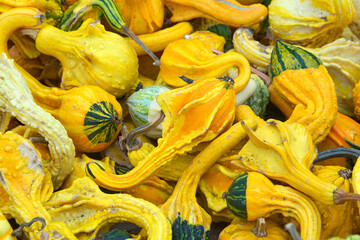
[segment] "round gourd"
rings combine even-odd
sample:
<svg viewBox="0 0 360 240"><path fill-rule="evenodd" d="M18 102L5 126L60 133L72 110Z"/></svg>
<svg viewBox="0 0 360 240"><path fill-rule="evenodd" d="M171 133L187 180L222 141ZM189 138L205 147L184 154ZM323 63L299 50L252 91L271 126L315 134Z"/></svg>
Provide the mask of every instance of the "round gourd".
<svg viewBox="0 0 360 240"><path fill-rule="evenodd" d="M113 95L107 93L107 92L96 86L83 86L85 87L74 88L66 91L66 94L58 97L61 99L61 104L58 109L45 109L49 112L57 119L60 121L67 131L69 136L73 141L77 151L86 152L98 152L105 149L107 147L116 139L121 128L122 108Z"/></svg>
<svg viewBox="0 0 360 240"><path fill-rule="evenodd" d="M163 85L153 85L140 90L136 92L129 97L126 102L129 110L130 115L133 121L137 127L147 124L150 121L161 111L160 105L157 103L156 99L158 95L166 91L171 90L171 88L167 86ZM144 135L148 136L148 137L157 139L157 138L161 137L162 133L162 128L160 123L157 127L151 130Z"/></svg>

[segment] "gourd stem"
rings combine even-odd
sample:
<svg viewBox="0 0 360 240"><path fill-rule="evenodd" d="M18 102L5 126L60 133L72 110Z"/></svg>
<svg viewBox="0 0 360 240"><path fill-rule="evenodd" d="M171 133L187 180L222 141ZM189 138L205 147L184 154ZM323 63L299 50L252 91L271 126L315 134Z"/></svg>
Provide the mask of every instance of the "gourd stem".
<svg viewBox="0 0 360 240"><path fill-rule="evenodd" d="M342 204L347 201L354 200L360 200L360 195L355 193L350 193L346 192L342 189L339 188L335 190L333 195L334 197L334 203L337 204Z"/></svg>
<svg viewBox="0 0 360 240"><path fill-rule="evenodd" d="M133 40L140 46L144 49L144 50L154 61L153 65L158 66L160 66L160 61L158 57L140 40L128 27L129 26L124 25L121 29L125 34Z"/></svg>
<svg viewBox="0 0 360 240"><path fill-rule="evenodd" d="M44 137L30 137L29 140L33 143L48 143Z"/></svg>
<svg viewBox="0 0 360 240"><path fill-rule="evenodd" d="M344 138L345 142L349 144L352 148L359 150L360 150L360 145L358 145L352 142L346 138Z"/></svg>
<svg viewBox="0 0 360 240"><path fill-rule="evenodd" d="M38 34L41 29L40 28L38 29L22 29L16 30L19 32L20 36L29 36L33 39L37 39L36 38Z"/></svg>
<svg viewBox="0 0 360 240"><path fill-rule="evenodd" d="M251 72L259 76L268 88L269 84L270 86L271 81L270 77L266 74L255 68L250 66L251 70Z"/></svg>
<svg viewBox="0 0 360 240"><path fill-rule="evenodd" d="M349 158L354 161L355 161L359 158L360 154L360 150L354 149L352 148L340 147L338 148L328 149L321 152L320 151L317 157L313 162L314 164L331 158L344 157Z"/></svg>
<svg viewBox="0 0 360 240"><path fill-rule="evenodd" d="M289 223L285 225L285 230L288 231L291 236L293 240L302 240L302 237L301 239L300 235L295 227L296 226L292 223Z"/></svg>
<svg viewBox="0 0 360 240"><path fill-rule="evenodd" d="M190 84L194 82L194 80L182 75L183 76L180 76L178 77L187 83Z"/></svg>
<svg viewBox="0 0 360 240"><path fill-rule="evenodd" d="M347 169L340 169L338 173L338 176L343 178L346 179L350 179L352 176L352 172L351 170L346 168Z"/></svg>
<svg viewBox="0 0 360 240"><path fill-rule="evenodd" d="M257 219L256 227L255 228L251 230L258 238L265 237L267 236L266 227L266 223L265 218L261 218L263 217Z"/></svg>
<svg viewBox="0 0 360 240"><path fill-rule="evenodd" d="M117 125L122 124L123 123L123 119L120 119L118 115L113 115L115 116L112 116L111 122L112 122Z"/></svg>
<svg viewBox="0 0 360 240"><path fill-rule="evenodd" d="M23 222L20 226L11 233L12 236L19 237L22 235L23 229L25 227L30 227L33 223L37 221L41 222L42 225L39 231L41 231L45 228L46 224L46 222L44 218L40 217L36 217L31 220L32 221L27 222Z"/></svg>
<svg viewBox="0 0 360 240"><path fill-rule="evenodd" d="M71 18L67 23L65 27L65 31L71 31L73 26L79 21L81 17L85 15L86 11L90 9L89 5L86 5L85 7L81 9L73 16Z"/></svg>
<svg viewBox="0 0 360 240"><path fill-rule="evenodd" d="M137 128L136 128L129 133L126 139L126 147L128 151L129 152L140 149L142 145L141 139L138 139L138 137L149 131L159 125L163 120L165 116L163 112L161 110L153 119L146 124Z"/></svg>

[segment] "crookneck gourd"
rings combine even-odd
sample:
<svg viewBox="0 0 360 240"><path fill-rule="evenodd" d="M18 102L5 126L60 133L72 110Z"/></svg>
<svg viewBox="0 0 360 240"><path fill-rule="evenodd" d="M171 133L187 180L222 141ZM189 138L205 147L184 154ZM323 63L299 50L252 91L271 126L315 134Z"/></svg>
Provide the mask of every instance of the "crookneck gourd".
<svg viewBox="0 0 360 240"><path fill-rule="evenodd" d="M173 22L185 21L190 20L194 18L203 17L211 19L223 24L235 27L239 27L243 26L246 27L264 21L267 13L267 8L263 5L259 4L243 5L238 2L234 0L219 1L215 0L197 0L193 1L177 0L170 0L165 2L166 6L169 8L172 13L172 17L169 19Z"/></svg>
<svg viewBox="0 0 360 240"><path fill-rule="evenodd" d="M288 217L293 217L300 223L301 229L301 239L316 240L320 239L321 229L321 216L316 206L310 198L296 190L290 187L286 187L281 185L275 185L267 178L263 174L256 172L249 172L243 174L236 179L229 188L225 196L229 209L238 217L251 221L255 221L257 218L262 217L266 218L275 213L280 213Z"/></svg>
<svg viewBox="0 0 360 240"><path fill-rule="evenodd" d="M322 225L321 238L319 239L327 239L334 236L343 237L350 233L352 233L355 226L355 216L356 202L351 201L345 203L341 205L325 205L315 200L314 202L316 205L321 215L322 220L321 221ZM326 166L314 165L312 170L314 174L324 181L331 183L347 192L351 192L352 190L351 177L352 173L350 169L338 166Z"/></svg>
<svg viewBox="0 0 360 240"><path fill-rule="evenodd" d="M157 100L165 116L162 126L162 137L158 141L158 146L142 161L132 170L125 174L116 176L105 172L95 163L89 163L86 170L89 176L93 178L102 187L115 190L119 190L134 187L142 182L157 171L161 167L171 160L176 154L184 154L192 149L201 142L210 141L230 127L234 119L235 105L235 92L233 86L234 82L230 77L218 78L213 77L194 82L182 88L174 89L163 93L158 96Z"/></svg>
<svg viewBox="0 0 360 240"><path fill-rule="evenodd" d="M42 11L46 14L46 22L49 24L54 25L58 24L63 16L64 12L62 4L59 1L55 0L0 0L0 5L6 6L10 8L22 8L31 7L36 8Z"/></svg>
<svg viewBox="0 0 360 240"><path fill-rule="evenodd" d="M114 0L80 0L74 4L66 10L60 24L59 28L66 31L73 30L77 29L81 25L82 21L89 18L98 19L100 20L103 15L112 29L118 32L122 32L128 36L144 49L149 56L154 60L154 65L160 65L160 62L158 58L129 28L126 24L123 18L119 8L117 4ZM158 1L159 5L163 5L163 2ZM141 3L137 0L137 4ZM146 9L150 11L152 9Z"/></svg>
<svg viewBox="0 0 360 240"><path fill-rule="evenodd" d="M311 135L303 125L296 123L284 123L277 120L269 120L266 125L259 125L255 132L249 128L245 127L250 139L240 151L238 154L244 166L253 171L260 171L270 178L282 181L288 184L298 190L308 195L322 203L327 205L336 204L341 204L348 200L357 199L358 196L348 193L333 184L320 179L309 170L317 154L316 149L312 141Z"/></svg>
<svg viewBox="0 0 360 240"><path fill-rule="evenodd" d="M315 55L320 59L335 83L335 87L337 95L337 99L339 111L349 116L353 116L353 96L351 91L354 87L360 77L360 66L359 62L360 48L360 43L357 41L353 41L340 38L335 41L318 48L302 48ZM248 60L251 65L262 71L267 72L269 67L271 54L273 47L264 45L254 39L253 32L250 28L240 28L235 31L233 38L234 47L236 51L244 55Z"/></svg>
<svg viewBox="0 0 360 240"><path fill-rule="evenodd" d="M303 124L311 134L315 144L320 143L327 135L334 124L336 119L337 109L337 101L335 87L333 80L319 59L311 53L287 43L277 40L271 56L271 62L269 74L272 79L272 83L269 89L270 93L270 99L280 110L283 108L292 108L293 110L291 115L286 122L290 123L297 122Z"/></svg>
<svg viewBox="0 0 360 240"><path fill-rule="evenodd" d="M282 0L272 0L269 6L269 21L271 31L279 38L295 43L295 44L313 47L319 47L333 41L341 36L342 30L351 23L355 15L354 7L352 1L348 0L343 0L339 1L329 0L318 1L314 0L307 0L303 1L299 0L286 1Z"/></svg>
<svg viewBox="0 0 360 240"><path fill-rule="evenodd" d="M103 193L95 183L88 176L75 180L71 187L54 193L45 206L46 209L52 217L52 221L57 222L61 222L67 224L73 233L80 239L91 239L95 237L100 228L112 223L124 221L131 222L136 224L144 229L143 231L149 240L164 240L171 239L171 228L170 223L158 207L144 200L133 197L127 194L109 194Z"/></svg>
<svg viewBox="0 0 360 240"><path fill-rule="evenodd" d="M179 76L184 75L189 78L196 80L211 77L220 77L224 75L229 68L234 67L238 68L238 76L234 79L235 83L234 88L236 93L240 92L247 84L250 78L251 71L248 61L240 53L231 52L219 55L213 53L211 49L199 39L192 38L190 39L186 39L178 40L168 45L165 49L161 57L161 63L159 76L165 83L173 87L182 87L186 85L186 82L179 78Z"/></svg>
<svg viewBox="0 0 360 240"><path fill-rule="evenodd" d="M201 239L205 240L209 238L211 221L211 217L207 214L205 210L198 205L196 198L196 191L201 177L219 158L242 140L246 138L246 134L240 122L234 125L228 130L214 140L192 160L187 168L183 172L175 187L174 191L168 200L162 205L161 209L168 218L172 224L173 234L173 239L184 239L188 237L195 239ZM256 129L256 121L250 121L249 124L252 128Z"/></svg>
<svg viewBox="0 0 360 240"><path fill-rule="evenodd" d="M138 60L135 52L131 45L122 37L118 34L110 32L105 30L104 26L99 23L94 23L94 19L87 19L77 31L66 32L49 25L42 28L37 35L36 40L36 47L42 53L56 57L62 63L62 80L61 84L63 88L70 89L77 86L94 85L98 86L117 97L121 97L131 89L135 89L138 83Z"/></svg>
<svg viewBox="0 0 360 240"><path fill-rule="evenodd" d="M165 49L167 45L174 41L179 40L184 38L186 34L190 34L193 30L192 25L188 22L180 22L170 27L162 29L158 31L151 33L146 34L138 35L138 37L151 51L155 52L159 52ZM146 51L132 39L127 37L126 38L135 50L138 56L145 55Z"/></svg>
<svg viewBox="0 0 360 240"><path fill-rule="evenodd" d="M77 240L66 224L60 229L52 227L51 216L44 207L42 202L42 198L48 191L52 183L50 178L46 177L41 161L41 156L34 146L27 140L15 133L9 131L5 133L1 133L0 142L1 140L1 156L3 160L0 164L0 192L1 197L6 197L11 203L6 212L12 216L21 227L24 223L27 227L24 230L30 239L43 239L44 235L48 235L51 239L55 239L55 230L58 231L57 237L65 237L70 240ZM33 221L37 219L40 221ZM61 224L53 223L56 225Z"/></svg>
<svg viewBox="0 0 360 240"><path fill-rule="evenodd" d="M156 205L160 205L164 203L170 196L173 190L173 188L165 181L156 176L152 176L142 184L134 188L122 191L122 192L130 195L134 197L139 198L152 203ZM84 154L80 157L76 158L74 165L74 169L72 174L66 178L61 188L61 189L70 188L75 180L86 176L85 168L87 163L91 162L95 162L101 166L107 171L114 174L118 171L115 168L115 163L108 157L103 158L101 161L90 158Z"/></svg>
<svg viewBox="0 0 360 240"><path fill-rule="evenodd" d="M44 136L49 143L49 148L51 155L51 162L48 167L51 173L55 189L58 189L67 175L71 173L73 163L75 156L75 149L71 139L69 138L63 125L52 116L41 108L36 104L24 78L16 68L15 68L13 60L9 60L3 52L0 58L0 72L1 76L0 93L0 110L10 113L23 123L32 127L38 130L40 134Z"/></svg>
<svg viewBox="0 0 360 240"><path fill-rule="evenodd" d="M69 92L58 88L50 88L42 85L33 77L21 67L15 64L20 72L26 80L28 86L34 95L30 99L35 98L35 102L53 114L62 123L73 140L79 151L100 151L108 146L113 141L120 130L119 121L122 116L122 111L120 105L116 100L114 96L108 93L104 90L95 86L87 86L75 88ZM38 25L45 16L35 8L14 8L1 15L0 22L0 29L4 29L4 34L0 35L1 51L7 52L7 40L12 31L20 27L33 27ZM77 113L70 118L69 113ZM87 111L83 111L86 105L88 106ZM66 167L71 168L72 164ZM66 144L68 141L62 141ZM59 168L64 166L56 166Z"/></svg>
<svg viewBox="0 0 360 240"><path fill-rule="evenodd" d="M289 235L278 223L271 219L258 218L257 221L247 221L241 218L235 218L231 223L231 224L222 230L219 236L219 240L272 240L270 239L279 240L289 240L291 239Z"/></svg>

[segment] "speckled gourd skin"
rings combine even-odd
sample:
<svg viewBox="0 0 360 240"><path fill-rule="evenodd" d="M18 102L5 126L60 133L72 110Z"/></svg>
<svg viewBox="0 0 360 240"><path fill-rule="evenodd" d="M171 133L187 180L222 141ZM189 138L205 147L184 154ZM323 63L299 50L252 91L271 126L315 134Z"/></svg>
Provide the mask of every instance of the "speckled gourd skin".
<svg viewBox="0 0 360 240"><path fill-rule="evenodd" d="M3 111L9 112L19 120L25 124L37 129L45 138L49 143L49 148L52 158L52 163L48 166L52 176L52 180L56 189L60 187L65 177L71 173L75 156L75 149L71 139L69 138L65 129L53 116L35 104L33 97L23 77L15 67L13 61L8 59L5 53L3 53L0 59L0 110Z"/></svg>

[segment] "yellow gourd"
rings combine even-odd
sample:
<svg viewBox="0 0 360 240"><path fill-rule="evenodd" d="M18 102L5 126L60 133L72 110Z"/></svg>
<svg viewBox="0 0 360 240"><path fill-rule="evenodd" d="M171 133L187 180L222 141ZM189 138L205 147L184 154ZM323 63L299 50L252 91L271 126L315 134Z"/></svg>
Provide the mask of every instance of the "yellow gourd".
<svg viewBox="0 0 360 240"><path fill-rule="evenodd" d="M187 236L191 236L195 239L206 239L206 237L210 232L211 217L198 204L196 198L196 192L200 178L219 158L246 137L246 133L242 127L241 123L237 123L214 140L192 160L190 164L183 172L175 187L175 188L171 196L161 207L162 210L172 223L173 229L178 229L180 230L173 233L178 239L182 239ZM250 128L256 128L256 121L249 121Z"/></svg>
<svg viewBox="0 0 360 240"><path fill-rule="evenodd" d="M235 104L235 93L233 87L234 82L230 77L218 78L213 77L197 81L184 87L164 92L157 97L157 101L165 115L162 125L162 137L158 141L158 146L142 161L133 169L126 174L117 176L106 173L94 163L87 164L87 172L97 183L103 187L114 190L119 190L134 187L156 172L161 167L170 161L176 154L184 154L190 151L197 145L202 142L211 141L220 134L231 126L234 118Z"/></svg>
<svg viewBox="0 0 360 240"><path fill-rule="evenodd" d="M346 27L351 23L355 15L354 7L352 1L346 0L337 1L329 0L324 0L320 1L314 0L304 0L306 1L296 0L289 1L281 0L273 0L269 6L269 17L270 29L277 37L296 44L312 47L319 47L335 40L340 37L343 30Z"/></svg>
<svg viewBox="0 0 360 240"><path fill-rule="evenodd" d="M213 0L197 0L193 1L177 0L170 0L165 2L166 6L171 10L172 14L170 20L174 22L185 21L190 20L194 18L203 17L211 19L223 24L235 27L245 26L245 27L253 25L264 20L267 13L267 9L264 5L258 4L246 5L242 5L238 2L234 0L219 1Z"/></svg>
<svg viewBox="0 0 360 240"><path fill-rule="evenodd" d="M250 70L250 66L248 62L241 54L232 52L219 55L214 54L208 45L207 45L198 39L184 39L182 40L178 40L168 45L161 56L161 63L159 77L167 84L173 87L184 87L187 83L178 77L184 75L187 77L195 80L213 77L220 77L224 75L228 69L234 66L238 69L238 76L234 79L235 83L234 87L236 93L240 92L247 84L250 78L251 71Z"/></svg>
<svg viewBox="0 0 360 240"><path fill-rule="evenodd" d="M254 220L250 222L240 218L235 218L231 223L231 224L222 230L219 236L219 240L273 240L271 239L278 240L289 240L291 239L288 233L284 229L280 227L278 223L270 219L259 218L256 223Z"/></svg>
<svg viewBox="0 0 360 240"><path fill-rule="evenodd" d="M268 218L271 214L280 213L287 217L293 217L300 223L301 233L301 238L309 240L317 240L320 238L321 230L321 219L320 214L316 206L309 197L290 187L286 187L281 185L275 185L267 178L262 174L258 172L249 172L241 175L233 182L225 196L229 209L237 216L250 221L254 221L260 217Z"/></svg>
<svg viewBox="0 0 360 240"><path fill-rule="evenodd" d="M355 214L356 202L351 201L345 203L341 205L325 205L315 200L314 202L318 208L321 215L322 230L321 239L327 239L331 237L346 237L347 234L352 233L355 226ZM351 174L351 170L343 167L337 166L326 166L314 165L312 170L314 174L324 181L331 183L347 192L352 192Z"/></svg>
<svg viewBox="0 0 360 240"><path fill-rule="evenodd" d="M316 149L312 141L311 136L303 125L296 123L287 124L276 120L268 120L266 125L260 125L255 132L249 128L245 128L249 136L250 140L239 152L239 156L244 166L253 171L260 171L270 178L282 181L290 185L296 189L308 195L322 203L327 205L336 204L341 204L347 201L358 197L348 193L331 183L325 182L310 172L310 168L317 154Z"/></svg>
<svg viewBox="0 0 360 240"><path fill-rule="evenodd" d="M36 36L36 47L42 53L56 57L62 63L62 87L68 89L78 86L95 85L100 87L116 97L120 97L127 93L130 89L135 89L138 83L138 60L135 52L129 42L119 35L105 30L104 26L96 22L92 19L87 19L78 30L70 32L66 32L49 25L42 28Z"/></svg>
<svg viewBox="0 0 360 240"><path fill-rule="evenodd" d="M50 199L45 205L46 209L52 217L52 221L66 224L75 235L86 235L88 240L95 237L100 228L107 224L122 221L126 221L134 223L143 228L143 232L147 235L147 239L152 240L158 239L165 240L171 239L171 227L169 222L166 218L156 206L144 200L133 197L127 194L109 194L103 193L95 183L89 177L83 177L74 181L71 187L54 193Z"/></svg>
<svg viewBox="0 0 360 240"><path fill-rule="evenodd" d="M116 2L126 23L134 34L142 34L151 33L156 31L162 28L164 17L164 11L165 13L164 5L164 1L160 0L117 0Z"/></svg>
<svg viewBox="0 0 360 240"><path fill-rule="evenodd" d="M69 138L63 125L52 116L41 108L35 103L25 80L18 70L15 68L14 61L7 58L3 52L0 58L0 82L0 111L8 112L25 124L37 129L40 134L44 136L49 143L49 148L51 155L51 163L47 166L51 173L55 189L59 188L62 182L72 171L72 166L75 156L75 149L71 139Z"/></svg>

